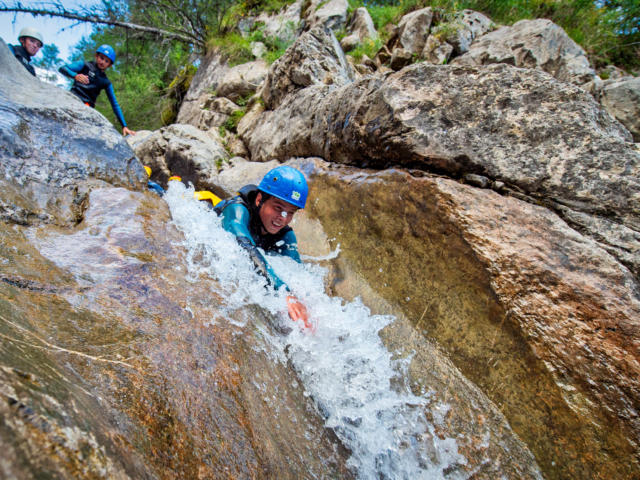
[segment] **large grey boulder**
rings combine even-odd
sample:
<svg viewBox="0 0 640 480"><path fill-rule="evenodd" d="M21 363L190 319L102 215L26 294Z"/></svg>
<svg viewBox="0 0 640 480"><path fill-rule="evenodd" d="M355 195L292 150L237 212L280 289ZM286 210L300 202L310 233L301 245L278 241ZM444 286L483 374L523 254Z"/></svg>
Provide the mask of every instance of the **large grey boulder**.
<svg viewBox="0 0 640 480"><path fill-rule="evenodd" d="M359 7L354 12L348 28L350 34L344 37L340 42L340 44L344 51L349 51L368 39L372 42L378 38L378 34L372 19L368 11L365 7Z"/></svg>
<svg viewBox="0 0 640 480"><path fill-rule="evenodd" d="M288 94L312 85L342 85L350 82L353 78L353 71L348 63L342 50L332 31L324 28L314 28L297 39L295 43L277 61L273 63L266 77L262 91L262 97L267 108L272 109L277 107Z"/></svg>
<svg viewBox="0 0 640 480"><path fill-rule="evenodd" d="M154 132L144 138L142 142L134 142L132 146L141 162L152 169L152 179L165 187L169 176L174 175L180 176L184 183L192 182L197 190L212 190L215 177L221 165L229 159L229 155L223 145L220 138L213 132L204 132L191 125L174 124Z"/></svg>
<svg viewBox="0 0 640 480"><path fill-rule="evenodd" d="M378 34L372 19L368 11L365 7L360 7L355 10L352 17L349 27L349 31L353 34L356 34L361 41L367 38L373 39L378 38Z"/></svg>
<svg viewBox="0 0 640 480"><path fill-rule="evenodd" d="M91 189L107 182L113 185L136 189L144 188L147 175L120 133L97 111L84 105L75 95L32 77L16 60L4 42L0 41L0 147L0 219L23 224L41 223L74 224L81 221Z"/></svg>
<svg viewBox="0 0 640 480"><path fill-rule="evenodd" d="M520 67L542 69L560 80L577 84L583 84L592 80L595 75L594 71L590 66L583 49L572 40L561 27L546 19L522 20L509 27L503 27L493 32L484 35L473 42L468 52L461 56L454 59L451 63L455 65L466 65L475 66L496 63L506 63Z"/></svg>
<svg viewBox="0 0 640 480"><path fill-rule="evenodd" d="M493 22L486 16L478 12L466 9L456 15L454 20L433 29L433 33L442 32L444 38L453 48L455 55L460 55L468 51L473 41L493 28Z"/></svg>
<svg viewBox="0 0 640 480"><path fill-rule="evenodd" d="M307 10L306 20L310 28L319 27L323 27L335 30L342 28L346 25L348 9L349 6L347 0L330 0L326 1L320 0L311 0L310 4Z"/></svg>
<svg viewBox="0 0 640 480"><path fill-rule="evenodd" d="M632 134L635 142L640 142L640 77L624 77L605 85L600 94L600 99L602 104L608 112L623 124Z"/></svg>
<svg viewBox="0 0 640 480"><path fill-rule="evenodd" d="M285 8L277 14L270 15L266 12L262 12L254 21L262 24L261 30L266 37L271 37L287 43L293 42L297 36L298 29L302 20L302 0L298 0Z"/></svg>
<svg viewBox="0 0 640 480"><path fill-rule="evenodd" d="M232 67L220 62L220 58L214 55L205 59L196 74L178 113L176 123L193 125L203 130L217 127L225 123L231 113L240 108L236 104L235 108L229 107L229 103L253 95L263 83L269 68L267 63L260 59Z"/></svg>
<svg viewBox="0 0 640 480"><path fill-rule="evenodd" d="M226 71L214 87L217 95L217 96L224 97L234 101L252 94L256 92L263 82L270 66L263 60L259 59L254 61L235 66Z"/></svg>
<svg viewBox="0 0 640 480"><path fill-rule="evenodd" d="M396 32L398 39L397 46L413 54L420 54L423 49L430 31L431 24L433 17L433 13L432 8L429 7L411 12L403 16L398 25Z"/></svg>
<svg viewBox="0 0 640 480"><path fill-rule="evenodd" d="M605 233L612 249L622 243L631 242L632 262L628 266L640 275L640 237L640 153L632 148L631 135L587 93L578 87L558 81L544 72L515 68L504 64L473 68L415 64L391 75L363 78L331 92L329 86L312 86L287 98L277 110L264 112L254 117L241 133L254 161L280 158L318 156L330 161L366 167L382 168L397 165L443 173L458 178L468 173L480 174L521 194L527 195L556 208L566 208L622 225L626 231Z"/></svg>
<svg viewBox="0 0 640 480"><path fill-rule="evenodd" d="M176 123L185 124L191 124L195 125L199 123L203 103L209 96L213 94L229 69L222 56L217 52L212 52L202 59L197 71L192 80L186 95L182 103L176 119Z"/></svg>

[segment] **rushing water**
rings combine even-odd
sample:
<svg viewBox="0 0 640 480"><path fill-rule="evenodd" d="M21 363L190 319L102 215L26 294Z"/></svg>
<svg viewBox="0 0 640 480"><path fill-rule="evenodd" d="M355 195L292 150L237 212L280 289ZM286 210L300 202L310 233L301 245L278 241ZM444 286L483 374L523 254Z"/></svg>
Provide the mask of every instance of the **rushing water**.
<svg viewBox="0 0 640 480"><path fill-rule="evenodd" d="M466 478L458 467L466 463L453 438L440 439L435 433L435 426L426 420L424 411L429 408L436 422L448 408L431 400L429 391L417 396L406 386L406 370L409 359L396 359L384 346L377 332L394 320L391 316L372 315L367 307L358 300L347 302L342 299L327 296L324 291L325 269L311 262L301 265L285 257L269 257L270 262L278 274L306 306L316 327L314 334L302 331L287 317L284 292L275 292L266 286L266 281L254 271L248 255L236 242L233 236L221 228L219 219L210 209L193 199L193 190L185 188L180 182L172 182L165 197L170 207L174 223L183 232L189 259L189 273L195 279L207 275L219 281L225 303L219 307L229 313L247 304L257 304L270 313L278 324L274 330L281 333L270 334L265 328L264 335L273 347L273 361L289 361L295 369L306 393L312 398L327 427L332 429L352 453L349 464L359 478L419 479Z"/></svg>

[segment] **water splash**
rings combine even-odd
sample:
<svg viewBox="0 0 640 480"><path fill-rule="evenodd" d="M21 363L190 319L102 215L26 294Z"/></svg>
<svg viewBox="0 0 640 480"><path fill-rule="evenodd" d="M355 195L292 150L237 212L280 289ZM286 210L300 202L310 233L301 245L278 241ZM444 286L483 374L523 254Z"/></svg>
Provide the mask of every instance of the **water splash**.
<svg viewBox="0 0 640 480"><path fill-rule="evenodd" d="M425 409L430 409L438 419L437 413L449 407L432 401L430 394L414 395L405 383L409 359L395 359L382 342L377 332L395 320L393 316L373 315L359 299L349 302L324 294L325 268L311 263L301 265L286 257L270 256L269 261L277 273L306 306L316 326L315 335L293 328L288 335L268 335L269 340L279 353L276 358L287 359L296 370L306 392L313 400L327 427L332 429L352 454L348 463L360 479L451 479L468 478L461 466L466 464L465 458L459 453L454 438L440 438L425 417ZM248 304L258 304L273 316L292 327L296 325L286 317L285 292L274 292L266 287L266 281L255 272L247 254L237 243L232 235L222 229L219 218L207 207L193 199L193 190L185 188L180 182L172 182L165 196L171 210L173 221L184 235L191 278L195 281L203 275L210 276L219 282L226 303L220 307L230 312Z"/></svg>

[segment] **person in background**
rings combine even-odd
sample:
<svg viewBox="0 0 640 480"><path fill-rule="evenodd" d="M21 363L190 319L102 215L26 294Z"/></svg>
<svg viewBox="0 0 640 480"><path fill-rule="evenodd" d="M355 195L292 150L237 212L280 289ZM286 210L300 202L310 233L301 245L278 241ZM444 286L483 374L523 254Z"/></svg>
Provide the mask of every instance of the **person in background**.
<svg viewBox="0 0 640 480"><path fill-rule="evenodd" d="M241 188L237 196L221 201L215 206L214 211L221 216L223 228L235 235L239 244L248 251L259 272L266 277L270 284L277 289L283 286L289 291L288 287L276 274L258 248L262 248L265 252L288 256L300 264L301 260L297 248L297 240L293 230L289 225L296 211L305 207L308 191L308 186L305 178L301 172L291 166L279 166L268 172L257 186L250 184ZM287 298L287 305L290 317L295 321L301 320L306 328L311 328L306 307L294 296L290 294Z"/></svg>
<svg viewBox="0 0 640 480"><path fill-rule="evenodd" d="M43 45L43 37L40 32L33 28L29 27L25 27L20 32L18 38L20 45L8 45L9 48L14 55L29 72L35 77L36 75L35 69L31 62L32 57L36 55Z"/></svg>
<svg viewBox="0 0 640 480"><path fill-rule="evenodd" d="M102 90L105 90L114 113L122 127L122 131L123 135L135 135L136 132L128 128L121 109L117 101L112 85L105 72L115 62L116 56L114 49L110 46L105 44L99 47L95 54L95 60L90 62L78 61L60 67L59 72L75 81L70 91L80 98L87 105L95 109L95 103L98 96Z"/></svg>

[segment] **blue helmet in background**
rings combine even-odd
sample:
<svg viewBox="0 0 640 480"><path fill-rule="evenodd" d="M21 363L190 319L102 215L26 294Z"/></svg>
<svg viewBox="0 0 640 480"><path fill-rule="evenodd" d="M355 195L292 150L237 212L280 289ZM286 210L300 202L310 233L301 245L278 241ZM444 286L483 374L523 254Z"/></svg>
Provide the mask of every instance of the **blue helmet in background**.
<svg viewBox="0 0 640 480"><path fill-rule="evenodd" d="M97 50L96 53L100 53L102 54L111 60L112 64L115 63L116 58L116 54L115 51L110 45L104 44L105 45L101 45Z"/></svg>
<svg viewBox="0 0 640 480"><path fill-rule="evenodd" d="M308 186L304 175L298 170L289 166L279 166L269 171L262 179L258 187L260 191L278 198L289 203L301 209L305 207L308 194Z"/></svg>

